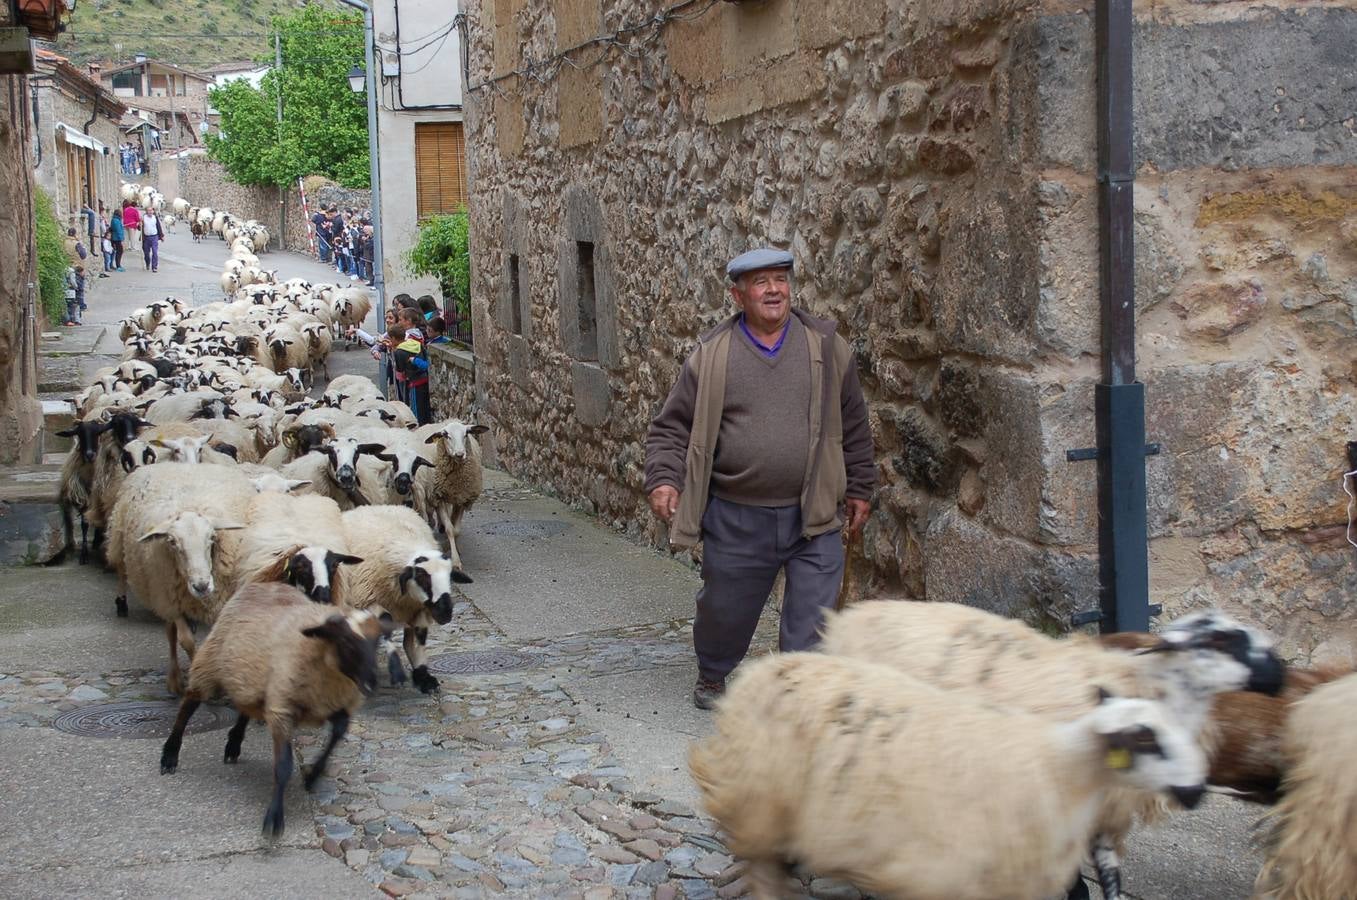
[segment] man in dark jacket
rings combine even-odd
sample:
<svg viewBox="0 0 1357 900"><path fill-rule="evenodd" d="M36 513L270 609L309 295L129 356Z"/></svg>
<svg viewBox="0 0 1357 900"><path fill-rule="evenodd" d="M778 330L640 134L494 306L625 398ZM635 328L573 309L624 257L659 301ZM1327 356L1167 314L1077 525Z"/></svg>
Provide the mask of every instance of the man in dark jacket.
<svg viewBox="0 0 1357 900"><path fill-rule="evenodd" d="M698 594L693 636L699 671L693 702L700 708L709 709L723 691L726 677L745 656L779 569L786 571L779 644L783 651L806 650L817 644L823 615L836 601L845 562L840 529L856 534L866 522L876 476L871 431L851 349L830 323L791 307L791 253L761 248L734 258L727 266L733 300L741 310L702 338L650 428L646 445L645 484L653 513L670 524L669 539L675 547L703 543L703 586Z"/></svg>

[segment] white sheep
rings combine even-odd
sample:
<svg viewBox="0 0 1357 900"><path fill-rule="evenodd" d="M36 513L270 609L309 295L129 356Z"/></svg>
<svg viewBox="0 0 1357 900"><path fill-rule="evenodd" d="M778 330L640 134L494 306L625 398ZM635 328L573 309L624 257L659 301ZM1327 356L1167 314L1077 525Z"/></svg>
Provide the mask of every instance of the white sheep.
<svg viewBox="0 0 1357 900"><path fill-rule="evenodd" d="M1080 634L1065 641L1049 638L1022 623L963 605L886 600L859 603L827 619L822 646L825 653L880 662L947 690L978 693L993 702L1060 720L1085 712L1093 701L1085 687L1093 683L1120 695L1162 699L1193 736L1200 740L1215 696L1247 687L1273 693L1280 691L1284 669L1266 636L1215 611L1194 614L1175 621L1159 634L1158 652L1135 655L1107 649ZM1117 791L1110 793L1099 815L1098 839L1090 850L1105 893L1114 898L1119 892L1119 854L1136 819L1150 820L1163 810L1159 800Z"/></svg>
<svg viewBox="0 0 1357 900"><path fill-rule="evenodd" d="M345 600L338 573L338 566L360 564L363 559L349 553L340 507L326 496L268 492L251 499L245 514L246 526L231 550L233 558L227 561L231 569L231 585L236 589L253 582L282 581L298 588L315 602L342 605Z"/></svg>
<svg viewBox="0 0 1357 900"><path fill-rule="evenodd" d="M464 423L458 418L438 426L429 426L416 432L424 437L424 442L435 446L432 467L422 469L417 473L414 497L415 508L431 520L438 522L453 548L460 531L462 518L479 496L484 485L480 449L474 437L488 430L486 426ZM453 549L454 560L461 564Z"/></svg>
<svg viewBox="0 0 1357 900"><path fill-rule="evenodd" d="M412 683L426 694L438 688L438 680L428 672L425 651L430 624L444 625L452 620L452 584L472 581L440 550L429 526L413 510L398 506L369 506L345 511L341 516L350 549L362 555L364 561L348 569L343 576L348 603L361 608L380 607L404 626L403 645L412 670ZM393 653L389 661L394 681L399 679L399 662Z"/></svg>
<svg viewBox="0 0 1357 900"><path fill-rule="evenodd" d="M1205 756L1188 731L1158 702L1112 697L1066 722L1004 708L981 697L941 690L888 667L861 660L809 652L771 655L744 665L716 709L715 734L690 750L689 762L707 808L729 837L730 850L749 863L748 876L756 899L779 897L782 864L793 859L820 875L844 877L865 892L914 900L1035 900L1064 891L1074 878L1106 793L1117 785L1143 792L1172 792L1184 803L1195 804L1204 790Z"/></svg>
<svg viewBox="0 0 1357 900"><path fill-rule="evenodd" d="M289 479L310 482L309 492L330 497L344 509L367 505L369 500L361 494L358 473L358 457L364 453L379 449L361 447L354 439L342 437L328 442L315 451L308 453L281 466L279 472Z"/></svg>
<svg viewBox="0 0 1357 900"><path fill-rule="evenodd" d="M225 599L216 588L224 573L215 569L214 552L219 532L243 528L247 503L256 493L246 478L230 468L206 468L182 463L168 463L139 469L128 476L111 518L108 559L118 575L119 595L124 602L131 591L143 605L165 622L170 649L168 688L178 694L182 687L177 645L192 659L196 647L188 620L211 624Z"/></svg>
<svg viewBox="0 0 1357 900"><path fill-rule="evenodd" d="M1290 708L1283 747L1288 766L1281 799L1274 813L1266 860L1257 880L1257 895L1266 900L1331 900L1352 897L1357 889L1357 779L1352 770L1357 754L1357 675L1350 675L1317 688Z"/></svg>

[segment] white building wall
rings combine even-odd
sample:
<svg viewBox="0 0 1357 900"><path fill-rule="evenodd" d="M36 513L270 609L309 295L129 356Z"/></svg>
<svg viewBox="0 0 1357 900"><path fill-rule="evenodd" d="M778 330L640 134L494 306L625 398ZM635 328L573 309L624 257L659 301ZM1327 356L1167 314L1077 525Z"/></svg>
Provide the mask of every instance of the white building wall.
<svg viewBox="0 0 1357 900"><path fill-rule="evenodd" d="M406 273L402 258L418 238L415 145L415 123L462 121L462 79L460 35L452 23L458 6L449 0L374 0L373 5L375 35L382 66L378 118L384 269L388 300L399 293L440 295L434 278L416 278Z"/></svg>

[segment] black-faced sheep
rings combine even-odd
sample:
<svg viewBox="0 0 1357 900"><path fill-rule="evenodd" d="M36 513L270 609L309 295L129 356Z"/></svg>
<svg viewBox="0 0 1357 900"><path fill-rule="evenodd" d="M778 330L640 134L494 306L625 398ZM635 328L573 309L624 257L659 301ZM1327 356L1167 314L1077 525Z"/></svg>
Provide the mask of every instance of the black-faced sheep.
<svg viewBox="0 0 1357 900"><path fill-rule="evenodd" d="M228 734L224 758L228 764L238 761L245 730L250 719L265 721L273 741L274 789L262 826L265 833L277 837L284 829L284 794L293 769L292 733L297 726L332 726L326 746L304 778L305 789L311 790L364 698L376 688L376 644L383 632L379 620L367 611L340 611L313 603L297 589L282 584L254 584L243 589L228 601L192 663L188 686L172 731L162 749L160 768L162 775L176 772L184 730L196 709L206 700L223 695L238 711L238 719Z"/></svg>
<svg viewBox="0 0 1357 900"><path fill-rule="evenodd" d="M1116 785L1144 792L1171 792L1186 804L1195 804L1203 790L1205 759L1194 739L1159 702L1115 697L1097 703L1093 685L1085 685L1093 707L1067 722L1003 708L975 695L941 690L890 668L863 660L812 653L775 654L743 665L717 708L714 735L693 747L688 760L706 807L728 835L731 851L749 862L748 876L756 899L779 897L782 865L793 859L820 875L843 877L865 892L913 900L1038 900L1067 888L1093 832L1104 797Z"/></svg>

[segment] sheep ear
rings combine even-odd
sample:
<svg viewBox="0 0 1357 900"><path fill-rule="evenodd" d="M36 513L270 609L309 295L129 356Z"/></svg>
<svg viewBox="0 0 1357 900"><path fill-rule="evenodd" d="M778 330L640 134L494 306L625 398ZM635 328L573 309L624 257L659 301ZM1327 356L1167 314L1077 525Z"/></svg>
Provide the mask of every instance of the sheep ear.
<svg viewBox="0 0 1357 900"><path fill-rule="evenodd" d="M120 463L125 472L130 473L136 469L137 465L135 459L129 451L123 450L120 456Z"/></svg>
<svg viewBox="0 0 1357 900"><path fill-rule="evenodd" d="M453 569L451 572L451 579L454 583L465 584L473 583L473 579L460 569Z"/></svg>
<svg viewBox="0 0 1357 900"><path fill-rule="evenodd" d="M381 453L377 453L371 454L377 459L393 465L397 463L398 461L397 457L392 454L383 452Z"/></svg>
<svg viewBox="0 0 1357 900"><path fill-rule="evenodd" d="M232 444L226 443L209 444L211 449L230 457L232 459L238 461L238 448Z"/></svg>
<svg viewBox="0 0 1357 900"><path fill-rule="evenodd" d="M310 485L314 482L310 480L291 480L287 482L287 491L290 492L297 490Z"/></svg>
<svg viewBox="0 0 1357 900"><path fill-rule="evenodd" d="M363 558L345 554L336 554L334 558L337 564L344 565L354 565L361 564L364 560Z"/></svg>
<svg viewBox="0 0 1357 900"><path fill-rule="evenodd" d="M480 435L487 432L489 430L488 426L477 424L468 428L468 434L475 435Z"/></svg>
<svg viewBox="0 0 1357 900"><path fill-rule="evenodd" d="M427 444L433 444L437 442L443 436L443 432L440 431L433 434L426 438L424 442Z"/></svg>
<svg viewBox="0 0 1357 900"><path fill-rule="evenodd" d="M347 629L346 619L341 615L336 614L328 617L325 622L319 625L306 628L302 630L303 636L333 641L341 633L339 629Z"/></svg>
<svg viewBox="0 0 1357 900"><path fill-rule="evenodd" d="M224 522L222 523L214 523L214 530L218 531L241 530L247 527L244 523Z"/></svg>
<svg viewBox="0 0 1357 900"><path fill-rule="evenodd" d="M426 458L421 456L417 456L412 463L412 474L417 471L421 465L432 468L434 465L431 461Z"/></svg>
<svg viewBox="0 0 1357 900"><path fill-rule="evenodd" d="M144 542L156 538L162 538L168 536L171 523L167 521L145 533L138 538L138 542Z"/></svg>
<svg viewBox="0 0 1357 900"><path fill-rule="evenodd" d="M367 454L375 456L380 459L386 457L386 447L378 443L365 443L357 445L356 454ZM394 456L389 458L394 461Z"/></svg>
<svg viewBox="0 0 1357 900"><path fill-rule="evenodd" d="M1105 688L1100 685L1095 687L1095 694L1098 704L1104 703L1113 698L1114 695Z"/></svg>
<svg viewBox="0 0 1357 900"><path fill-rule="evenodd" d="M398 576L397 580L399 590L403 593L406 588L407 583L412 579L416 577L417 571L416 567L412 565L404 568Z"/></svg>

